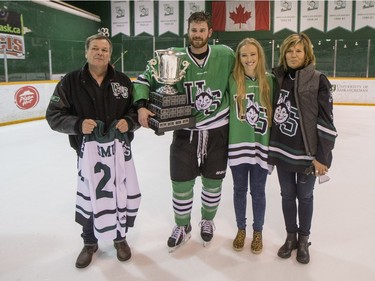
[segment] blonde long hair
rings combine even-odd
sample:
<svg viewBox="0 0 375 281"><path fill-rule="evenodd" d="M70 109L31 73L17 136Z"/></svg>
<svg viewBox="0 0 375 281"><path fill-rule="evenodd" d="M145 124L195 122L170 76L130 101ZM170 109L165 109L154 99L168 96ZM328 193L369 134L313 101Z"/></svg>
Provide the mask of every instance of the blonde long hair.
<svg viewBox="0 0 375 281"><path fill-rule="evenodd" d="M260 101L262 106L266 108L267 115L269 127L272 123L272 111L271 94L271 90L268 82L266 76L266 63L264 51L260 43L256 39L252 38L244 38L238 45L236 51L236 58L235 65L233 71L233 77L236 82L237 86L237 95L236 100L239 108L239 112L240 116L244 115L246 111L246 107L243 103L246 93L245 71L243 65L241 64L240 53L241 48L246 45L253 45L257 48L258 54L258 61L257 65L255 69L255 77L258 81L259 87Z"/></svg>

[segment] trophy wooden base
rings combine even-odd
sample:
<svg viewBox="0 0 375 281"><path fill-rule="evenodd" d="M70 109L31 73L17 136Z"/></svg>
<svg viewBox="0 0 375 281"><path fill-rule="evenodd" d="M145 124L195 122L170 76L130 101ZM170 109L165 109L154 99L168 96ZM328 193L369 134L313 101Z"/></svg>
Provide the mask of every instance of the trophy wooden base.
<svg viewBox="0 0 375 281"><path fill-rule="evenodd" d="M158 92L151 92L149 97L152 104L153 104L162 108L178 106L185 105L187 104L187 101L186 94L182 93L178 93L173 95L168 95Z"/></svg>
<svg viewBox="0 0 375 281"><path fill-rule="evenodd" d="M165 120L175 118L189 117L191 114L191 107L190 105L180 106L165 108L160 107L154 104L148 104L148 109L154 113L155 113L155 117L160 120Z"/></svg>
<svg viewBox="0 0 375 281"><path fill-rule="evenodd" d="M149 120L149 124L150 128L154 130L156 135L164 135L165 132L170 131L186 128L194 127L196 123L195 118L196 117L188 116L189 117L171 119L167 120L161 120L152 116Z"/></svg>
<svg viewBox="0 0 375 281"><path fill-rule="evenodd" d="M182 93L178 93L173 95L169 95L158 92L150 92L150 101L147 107L151 111L156 114L149 119L149 124L150 128L154 130L156 135L162 135L166 132L186 128L190 128L195 126L195 117L191 117L191 112L192 108L191 105L187 104L187 100L186 95Z"/></svg>

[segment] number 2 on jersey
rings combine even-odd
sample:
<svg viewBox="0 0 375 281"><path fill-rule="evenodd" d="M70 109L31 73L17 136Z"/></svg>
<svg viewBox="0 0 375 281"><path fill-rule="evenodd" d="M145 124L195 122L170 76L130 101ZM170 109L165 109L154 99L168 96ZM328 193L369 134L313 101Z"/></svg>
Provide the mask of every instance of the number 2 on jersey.
<svg viewBox="0 0 375 281"><path fill-rule="evenodd" d="M102 171L104 172L103 176L99 182L97 187L96 190L96 197L97 199L104 198L113 198L113 192L103 190L107 184L111 177L111 174L110 167L100 162L97 162L94 168L94 172L97 173L101 172Z"/></svg>

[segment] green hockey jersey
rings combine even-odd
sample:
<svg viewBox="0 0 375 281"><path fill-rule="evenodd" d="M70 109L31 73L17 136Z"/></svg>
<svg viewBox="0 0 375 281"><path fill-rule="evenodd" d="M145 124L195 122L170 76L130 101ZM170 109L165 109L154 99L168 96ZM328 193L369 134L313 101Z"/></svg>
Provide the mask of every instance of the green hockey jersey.
<svg viewBox="0 0 375 281"><path fill-rule="evenodd" d="M189 103L192 107L192 114L196 119L196 125L193 129L210 129L219 127L228 123L229 105L229 95L227 90L229 77L234 66L235 56L234 52L228 47L224 45L210 45L208 54L204 62L200 67L189 53L187 48L172 48L178 52L183 52L182 61L186 61L190 64L187 69L184 77L181 81L177 82L175 86L180 93L186 93L186 97ZM148 100L150 91L154 91L162 86L155 79L152 75L153 73L149 64L144 73L140 75L134 83L134 102L143 99Z"/></svg>
<svg viewBox="0 0 375 281"><path fill-rule="evenodd" d="M267 158L268 160L268 150L270 131L266 108L261 105L259 91L258 81L246 78L246 96L243 102L246 109L244 115L240 117L239 109L236 98L237 94L237 85L232 75L229 80L230 90L230 107L229 130L229 141L228 162L229 166L234 166L246 163L249 164L259 164L263 169L268 169ZM275 83L272 74L266 74L270 86L271 96L270 94L271 102Z"/></svg>

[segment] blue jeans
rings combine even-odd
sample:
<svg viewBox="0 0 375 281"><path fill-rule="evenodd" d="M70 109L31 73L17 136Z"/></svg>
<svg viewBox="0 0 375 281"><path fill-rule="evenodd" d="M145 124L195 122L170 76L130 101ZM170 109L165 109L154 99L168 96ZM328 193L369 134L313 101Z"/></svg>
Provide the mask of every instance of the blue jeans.
<svg viewBox="0 0 375 281"><path fill-rule="evenodd" d="M282 207L285 223L287 233L298 233L305 236L311 235L310 234L311 225L313 213L313 193L316 177L313 175L307 175L303 173L299 173L286 171L279 167L277 167L278 178L281 189L282 203ZM297 220L297 214L298 216L298 223Z"/></svg>
<svg viewBox="0 0 375 281"><path fill-rule="evenodd" d="M262 168L257 164L256 165L248 164L242 164L235 166L231 166L234 188L234 195L233 195L235 214L238 229L246 229L246 216L247 198L248 184L250 184L250 193L252 200L253 222L252 226L254 231L262 231L263 229L266 205L265 187L268 171Z"/></svg>

